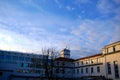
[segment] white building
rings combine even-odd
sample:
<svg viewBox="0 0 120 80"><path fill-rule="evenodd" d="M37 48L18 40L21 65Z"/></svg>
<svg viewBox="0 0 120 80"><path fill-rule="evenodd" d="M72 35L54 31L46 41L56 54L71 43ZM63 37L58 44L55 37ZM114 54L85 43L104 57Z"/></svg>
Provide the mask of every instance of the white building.
<svg viewBox="0 0 120 80"><path fill-rule="evenodd" d="M75 73L74 77L79 77L77 78L84 76L106 76L104 77L109 78L115 80L120 80L120 41L113 43L105 46L104 48L103 46L102 53L93 55L91 56L89 56L75 60L74 63L75 65L74 70L75 68Z"/></svg>

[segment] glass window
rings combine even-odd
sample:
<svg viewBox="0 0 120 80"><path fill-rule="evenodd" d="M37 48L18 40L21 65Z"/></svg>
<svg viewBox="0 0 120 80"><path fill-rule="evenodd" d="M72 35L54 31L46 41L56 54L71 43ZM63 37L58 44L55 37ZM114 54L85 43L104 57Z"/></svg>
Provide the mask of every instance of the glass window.
<svg viewBox="0 0 120 80"><path fill-rule="evenodd" d="M77 74L79 74L79 69L77 69Z"/></svg>
<svg viewBox="0 0 120 80"><path fill-rule="evenodd" d="M18 60L18 56L13 56L13 60Z"/></svg>
<svg viewBox="0 0 120 80"><path fill-rule="evenodd" d="M110 62L107 62L107 73L110 74L111 74L111 66Z"/></svg>
<svg viewBox="0 0 120 80"><path fill-rule="evenodd" d="M81 61L81 65L83 65L83 61Z"/></svg>
<svg viewBox="0 0 120 80"><path fill-rule="evenodd" d="M7 55L6 58L6 60L11 60L11 56L9 55Z"/></svg>
<svg viewBox="0 0 120 80"><path fill-rule="evenodd" d="M95 72L94 71L93 67L91 67L91 73Z"/></svg>
<svg viewBox="0 0 120 80"><path fill-rule="evenodd" d="M100 61L100 58L97 58L97 63L101 62Z"/></svg>
<svg viewBox="0 0 120 80"><path fill-rule="evenodd" d="M3 61L4 59L4 55L0 55L0 61Z"/></svg>
<svg viewBox="0 0 120 80"><path fill-rule="evenodd" d="M24 61L24 57L19 57L19 61Z"/></svg>
<svg viewBox="0 0 120 80"><path fill-rule="evenodd" d="M62 69L62 74L66 73L65 72L65 69Z"/></svg>
<svg viewBox="0 0 120 80"><path fill-rule="evenodd" d="M119 78L119 73L118 62L116 61L114 61L114 68L115 78Z"/></svg>
<svg viewBox="0 0 120 80"><path fill-rule="evenodd" d="M40 64L36 64L36 68L41 68L43 66Z"/></svg>
<svg viewBox="0 0 120 80"><path fill-rule="evenodd" d="M93 60L91 60L92 65L93 64Z"/></svg>
<svg viewBox="0 0 120 80"><path fill-rule="evenodd" d="M79 66L79 62L77 62L77 66Z"/></svg>
<svg viewBox="0 0 120 80"><path fill-rule="evenodd" d="M107 54L108 52L108 47L107 49Z"/></svg>
<svg viewBox="0 0 120 80"><path fill-rule="evenodd" d="M28 57L26 57L25 60L26 61L28 62L32 60Z"/></svg>
<svg viewBox="0 0 120 80"><path fill-rule="evenodd" d="M97 72L100 73L100 68L101 67L97 66Z"/></svg>
<svg viewBox="0 0 120 80"><path fill-rule="evenodd" d="M28 63L24 63L24 67L29 67L29 64Z"/></svg>
<svg viewBox="0 0 120 80"><path fill-rule="evenodd" d="M86 73L88 73L88 68L86 68Z"/></svg>
<svg viewBox="0 0 120 80"><path fill-rule="evenodd" d="M23 63L18 63L18 67L23 67Z"/></svg>
<svg viewBox="0 0 120 80"><path fill-rule="evenodd" d="M117 51L115 50L115 46L113 46L113 52Z"/></svg>
<svg viewBox="0 0 120 80"><path fill-rule="evenodd" d="M57 62L58 67L59 66L59 62Z"/></svg>
<svg viewBox="0 0 120 80"><path fill-rule="evenodd" d="M83 74L83 68L81 68L81 74Z"/></svg>
<svg viewBox="0 0 120 80"><path fill-rule="evenodd" d="M75 74L75 69L73 69L73 73Z"/></svg>
<svg viewBox="0 0 120 80"><path fill-rule="evenodd" d="M88 64L88 60L86 60L86 64Z"/></svg>

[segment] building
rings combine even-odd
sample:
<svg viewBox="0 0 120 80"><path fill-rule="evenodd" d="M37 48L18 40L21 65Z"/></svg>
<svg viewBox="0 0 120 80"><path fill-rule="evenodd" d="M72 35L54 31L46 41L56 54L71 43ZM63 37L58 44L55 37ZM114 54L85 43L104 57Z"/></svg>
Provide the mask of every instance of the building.
<svg viewBox="0 0 120 80"><path fill-rule="evenodd" d="M4 51L0 50L0 80L27 80L25 79L33 80L33 78L37 78L36 79L40 77L44 77L45 73L45 71L43 67L43 63L42 61L43 57L42 55L34 54L26 53L18 52L8 51Z"/></svg>
<svg viewBox="0 0 120 80"><path fill-rule="evenodd" d="M105 46L102 48L101 53L88 56L81 58L75 60L70 58L70 50L65 48L65 49L62 50L59 57L53 60L47 59L47 65L44 65L46 61L45 62L44 56L46 59L46 56L35 54L24 53L18 52L8 51L4 51L0 50L0 80L27 80L37 80L37 79L39 80L44 78L51 77L52 79L53 80L57 78L59 78L59 80L69 80L78 79L85 77L104 77L108 79L116 80L120 80L120 41L113 43ZM47 75L49 75L50 76L46 76L46 71L47 71ZM48 70L46 70L47 68Z"/></svg>
<svg viewBox="0 0 120 80"><path fill-rule="evenodd" d="M62 50L60 54L60 57L66 58L70 58L70 50L66 48Z"/></svg>
<svg viewBox="0 0 120 80"><path fill-rule="evenodd" d="M104 46L106 47L103 47L101 52L103 53L92 55L93 56L89 56L75 60L74 63L75 74L74 77L81 78L79 77L88 76L103 76L109 79L118 80L120 80L120 41L114 43Z"/></svg>

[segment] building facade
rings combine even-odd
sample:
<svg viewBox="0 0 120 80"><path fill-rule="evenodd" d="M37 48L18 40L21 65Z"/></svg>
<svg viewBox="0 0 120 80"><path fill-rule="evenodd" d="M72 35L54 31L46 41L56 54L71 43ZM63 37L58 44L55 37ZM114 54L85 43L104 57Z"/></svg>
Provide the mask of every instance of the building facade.
<svg viewBox="0 0 120 80"><path fill-rule="evenodd" d="M103 53L92 55L93 56L89 56L75 60L74 63L75 74L74 77L78 77L79 79L79 77L88 76L103 76L108 79L119 80L120 80L120 41L114 43L104 46L106 47L103 47L101 52Z"/></svg>
<svg viewBox="0 0 120 80"><path fill-rule="evenodd" d="M18 52L8 51L4 51L0 50L0 80L25 80L30 78L30 80L33 80L33 78L44 77L45 73L45 69L44 71L43 66L42 62L43 56L41 55L36 54L24 53Z"/></svg>
<svg viewBox="0 0 120 80"><path fill-rule="evenodd" d="M39 79L38 80L42 79L46 77L46 72L47 71L51 72L47 74L52 74L48 77L58 78L62 80L73 79L79 79L83 77L95 76L100 77L104 77L108 79L116 80L120 80L120 41L113 43L105 46L105 47L102 48L101 53L85 57L81 58L75 60L70 58L70 50L65 48L65 49L62 50L59 57L53 60L52 64L50 63L46 63L48 64L46 68L44 64L45 63L44 58L46 56L35 54L23 53L19 52L5 51L0 50L0 80L35 80ZM49 60L48 62L52 61L48 59ZM50 70L46 70L47 69L48 69Z"/></svg>

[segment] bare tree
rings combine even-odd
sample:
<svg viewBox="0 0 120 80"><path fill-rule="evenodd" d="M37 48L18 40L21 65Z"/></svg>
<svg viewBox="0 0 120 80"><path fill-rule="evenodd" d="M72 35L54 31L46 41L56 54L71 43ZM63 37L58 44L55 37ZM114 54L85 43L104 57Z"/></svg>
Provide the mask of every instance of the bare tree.
<svg viewBox="0 0 120 80"><path fill-rule="evenodd" d="M54 61L55 59L58 55L55 48L44 48L43 50L42 48L43 60L43 67L45 70L45 78L48 78L46 79L51 80L52 79L53 80L54 76L53 73Z"/></svg>

